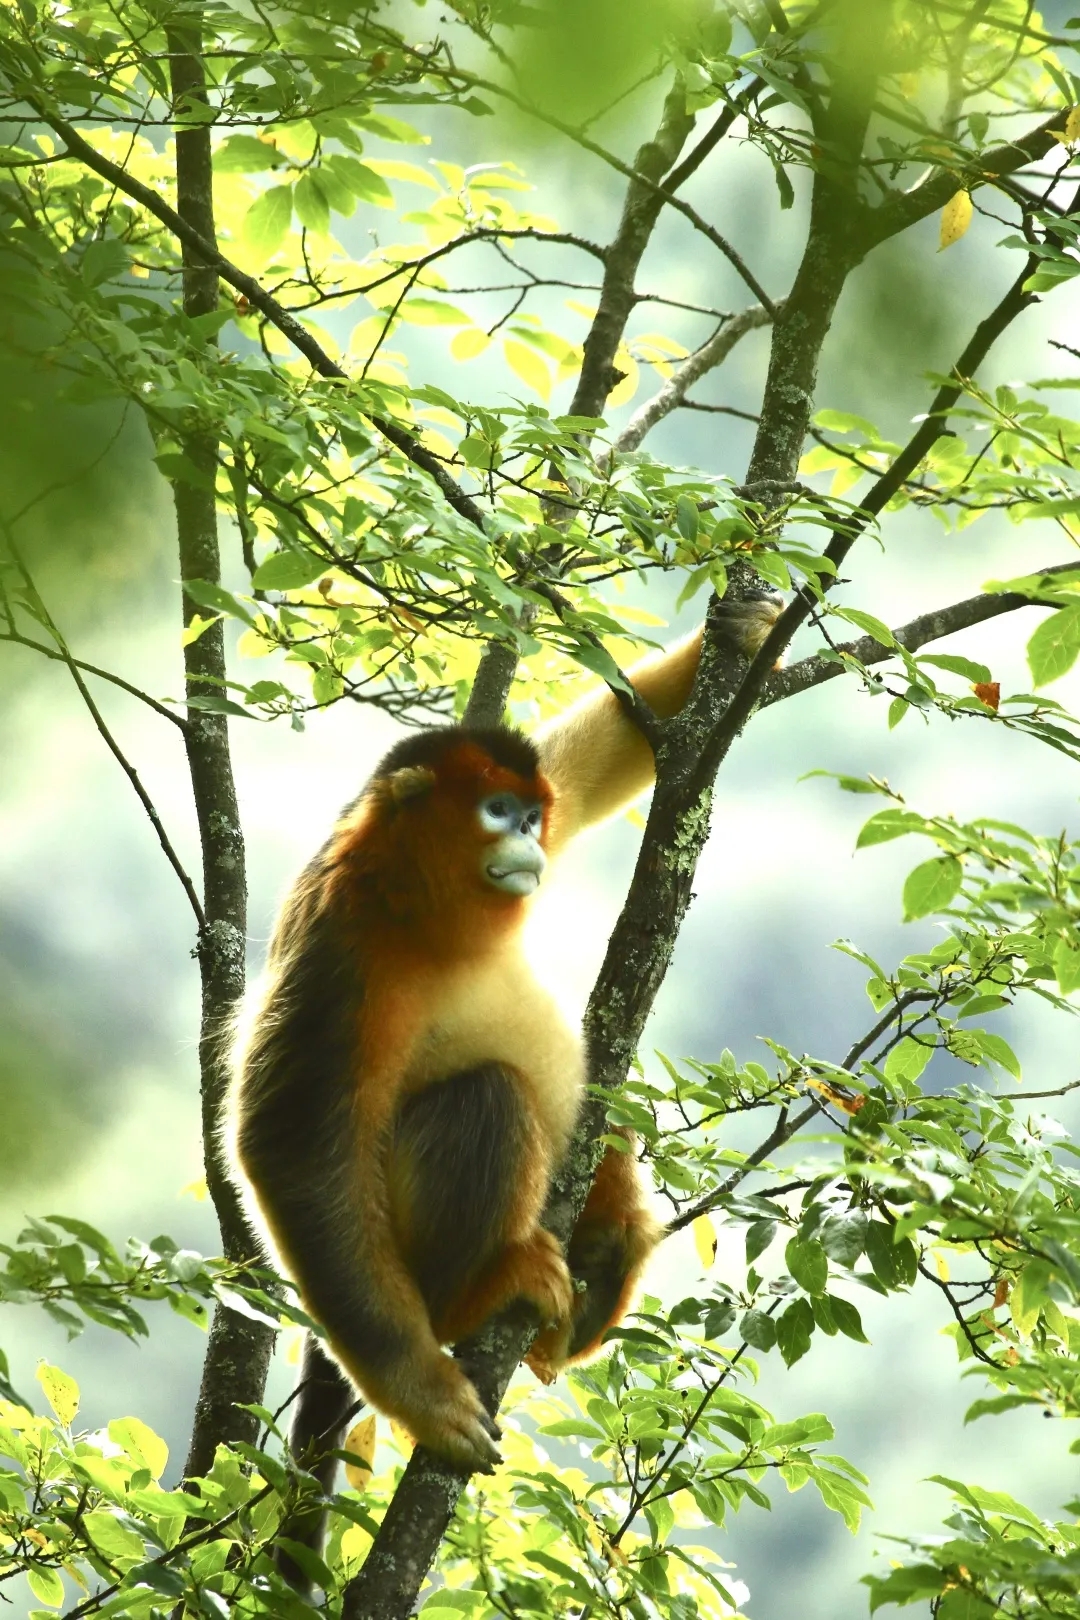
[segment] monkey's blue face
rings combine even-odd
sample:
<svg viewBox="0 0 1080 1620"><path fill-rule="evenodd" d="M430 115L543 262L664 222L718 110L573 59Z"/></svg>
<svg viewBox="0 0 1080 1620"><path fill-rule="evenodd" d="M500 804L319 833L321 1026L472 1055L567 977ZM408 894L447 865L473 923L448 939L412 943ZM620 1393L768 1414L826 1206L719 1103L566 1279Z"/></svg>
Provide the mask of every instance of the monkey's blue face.
<svg viewBox="0 0 1080 1620"><path fill-rule="evenodd" d="M546 857L540 843L543 821L543 809L538 801L522 798L510 791L499 791L482 800L478 806L477 815L481 830L490 837L483 850L481 869L484 881L501 892L518 897L528 896L536 890L546 864Z"/></svg>

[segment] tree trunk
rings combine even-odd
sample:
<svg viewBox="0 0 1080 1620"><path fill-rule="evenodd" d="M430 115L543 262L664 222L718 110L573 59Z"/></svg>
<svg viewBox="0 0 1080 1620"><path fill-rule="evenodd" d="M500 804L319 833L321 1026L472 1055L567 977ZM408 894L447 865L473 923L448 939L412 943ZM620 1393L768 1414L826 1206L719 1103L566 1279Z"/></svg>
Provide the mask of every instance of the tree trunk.
<svg viewBox="0 0 1080 1620"><path fill-rule="evenodd" d="M202 988L199 1054L203 1141L207 1183L220 1225L223 1255L236 1262L253 1258L258 1247L225 1169L218 1133L228 1073L226 1040L230 1013L244 990L247 898L244 841L237 803L226 717L198 708L198 699L223 694L226 671L223 627L220 620L184 648L186 693L189 701L186 748L201 842L206 926L197 946ZM209 1471L219 1442L258 1439L258 1421L235 1404L261 1402L274 1340L273 1330L218 1306L214 1313L185 1471L188 1477ZM209 123L183 127L184 106L207 101L198 27L169 32L169 57L174 113L181 120L176 136L177 211L209 241L216 241ZM213 436L196 433L187 438L184 449L200 481L173 483L181 581L221 579L215 492L217 444ZM217 275L183 246L183 307L192 318L217 310ZM183 623L188 625L198 605L184 592Z"/></svg>

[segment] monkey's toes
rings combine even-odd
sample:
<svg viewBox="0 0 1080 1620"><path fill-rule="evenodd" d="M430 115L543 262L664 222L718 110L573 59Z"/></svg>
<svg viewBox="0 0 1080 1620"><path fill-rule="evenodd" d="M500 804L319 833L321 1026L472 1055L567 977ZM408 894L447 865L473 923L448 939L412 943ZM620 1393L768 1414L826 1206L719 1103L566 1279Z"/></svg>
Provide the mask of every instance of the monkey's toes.
<svg viewBox="0 0 1080 1620"><path fill-rule="evenodd" d="M496 1442L501 1438L501 1431L482 1403L470 1381L462 1378L458 1388L447 1394L425 1414L425 1421L417 1426L417 1438L427 1447L464 1472L492 1473L502 1458Z"/></svg>

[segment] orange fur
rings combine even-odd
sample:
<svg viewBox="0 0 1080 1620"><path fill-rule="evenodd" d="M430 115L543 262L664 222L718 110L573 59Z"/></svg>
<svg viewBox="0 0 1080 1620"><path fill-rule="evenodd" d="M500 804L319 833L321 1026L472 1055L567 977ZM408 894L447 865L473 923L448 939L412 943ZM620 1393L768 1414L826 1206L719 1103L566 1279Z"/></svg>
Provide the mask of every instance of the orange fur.
<svg viewBox="0 0 1080 1620"><path fill-rule="evenodd" d="M530 1360L543 1377L596 1348L606 1328L624 1313L657 1231L644 1203L632 1154L607 1153L569 1249L590 1281L584 1297L573 1292L566 1260L539 1222L554 1172L567 1149L585 1087L582 1045L526 964L520 936L528 901L487 881L479 802L504 793L543 807L542 848L551 850L649 785L652 754L610 694L603 692L546 729L535 750L515 733L454 730L421 734L392 750L361 797L344 814L283 905L260 995L240 1026L227 1136L234 1171L254 1220L328 1336L330 1349L366 1398L463 1469L489 1468L496 1458L493 1427L464 1371L439 1348L477 1329L508 1300L531 1299L545 1325ZM693 638L631 674L658 714L674 713L686 699L699 649Z"/></svg>

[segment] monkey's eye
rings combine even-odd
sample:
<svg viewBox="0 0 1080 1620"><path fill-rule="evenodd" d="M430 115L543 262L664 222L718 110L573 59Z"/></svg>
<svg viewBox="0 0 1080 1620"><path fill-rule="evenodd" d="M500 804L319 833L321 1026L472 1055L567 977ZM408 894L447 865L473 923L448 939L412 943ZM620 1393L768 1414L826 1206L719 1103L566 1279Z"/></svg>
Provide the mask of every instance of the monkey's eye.
<svg viewBox="0 0 1080 1620"><path fill-rule="evenodd" d="M482 826L488 831L502 832L507 830L516 823L520 815L520 809L516 801L505 795L498 795L481 802L479 809L479 818Z"/></svg>
<svg viewBox="0 0 1080 1620"><path fill-rule="evenodd" d="M527 835L538 839L542 825L543 811L541 806L529 801L523 802L516 794L504 792L482 801L478 807L478 818L484 830L491 833L509 833Z"/></svg>

